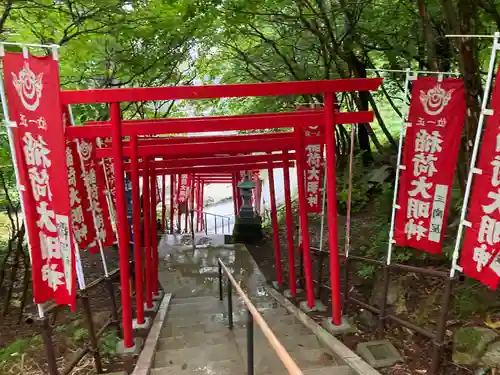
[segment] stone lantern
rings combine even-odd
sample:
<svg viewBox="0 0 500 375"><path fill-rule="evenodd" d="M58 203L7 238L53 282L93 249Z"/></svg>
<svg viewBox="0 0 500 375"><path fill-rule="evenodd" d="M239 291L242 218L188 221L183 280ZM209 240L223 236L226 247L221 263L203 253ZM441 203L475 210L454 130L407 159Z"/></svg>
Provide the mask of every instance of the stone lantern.
<svg viewBox="0 0 500 375"><path fill-rule="evenodd" d="M240 190L240 194L243 202L239 212L239 216L242 221L247 220L252 220L254 217L254 209L251 202L252 190L256 187L255 183L248 179L248 175L246 175L244 181L237 185Z"/></svg>

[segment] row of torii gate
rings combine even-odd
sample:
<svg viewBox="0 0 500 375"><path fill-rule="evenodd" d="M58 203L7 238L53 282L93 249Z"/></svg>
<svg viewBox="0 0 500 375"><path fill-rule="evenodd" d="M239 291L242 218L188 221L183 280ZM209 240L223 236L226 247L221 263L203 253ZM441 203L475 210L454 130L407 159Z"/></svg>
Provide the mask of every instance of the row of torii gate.
<svg viewBox="0 0 500 375"><path fill-rule="evenodd" d="M154 221L144 220L144 234L145 270L142 263L141 233L137 230L133 232L136 301L135 305L137 324L144 323L144 301L147 308L152 306L153 295L158 295L158 266L157 231L147 225L156 222L156 212L151 212L156 205L156 180L158 176L171 176L171 189L176 175L192 174L209 182L233 182L233 195L238 195L234 182L238 171L284 168L284 175L289 276L288 287L294 297L296 292L293 233L290 190L289 166L297 165L300 222L307 304L311 309L314 305L313 284L311 264L306 195L304 176L304 144L303 128L313 125L322 127L326 150L326 180L328 202L327 206L330 260L332 324L341 325L341 306L337 222L335 155L335 125L365 123L373 121L372 111L342 112L335 110L335 93L377 90L383 79L350 79L251 84L192 86L61 91L62 105L103 103L109 105L109 121L89 122L82 126L67 127L65 135L69 138L112 138L112 147L97 149L97 158L111 158L115 170L116 204L116 221L120 262L120 275L124 347L129 348L134 345L132 325L132 307L129 281L130 277L129 262L130 238L125 187L125 174L129 175L132 189L132 219L134 228L141 228L141 209L145 218L154 217ZM121 120L120 102L133 102L225 98L260 96L301 96L307 98L313 96L323 96L324 107L294 112L267 113L235 116L138 120ZM157 137L164 134L254 130L286 128L280 133L221 136L178 137ZM284 286L282 272L277 215L274 200L273 181L270 180L271 194L271 209L278 284ZM143 179L143 203L142 208L139 184L140 175ZM173 212L171 208L170 229L173 233ZM161 209L165 218L165 198Z"/></svg>

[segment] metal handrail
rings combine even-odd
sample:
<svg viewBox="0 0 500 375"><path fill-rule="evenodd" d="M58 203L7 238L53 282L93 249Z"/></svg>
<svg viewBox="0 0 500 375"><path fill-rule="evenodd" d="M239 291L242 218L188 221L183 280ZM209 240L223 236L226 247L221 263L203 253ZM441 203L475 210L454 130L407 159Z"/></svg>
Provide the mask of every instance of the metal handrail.
<svg viewBox="0 0 500 375"><path fill-rule="evenodd" d="M221 302L224 298L223 293L222 275L225 273L229 281L227 286L228 302L228 307L229 329L233 330L232 299L232 287L234 287L242 299L247 308L247 355L248 375L254 375L253 356L254 352L253 347L253 322L255 321L260 328L270 344L275 351L278 357L291 375L303 375L303 373L272 331L262 316L236 281L220 258L218 258L219 282L219 295Z"/></svg>
<svg viewBox="0 0 500 375"><path fill-rule="evenodd" d="M207 215L210 215L214 217L214 230L216 235L217 233L217 217L221 218L223 224L219 227L222 229L222 234L226 233L225 232L225 228L224 225L226 218L227 220L227 226L228 234L230 233L231 215L221 215L203 211L204 210L192 209L191 211L193 215L195 213L193 212L201 213L205 218L205 234L208 234L206 225L207 219Z"/></svg>
<svg viewBox="0 0 500 375"><path fill-rule="evenodd" d="M231 215L224 215L216 214L204 211L205 210L201 210L193 209L194 212L199 212L208 215L224 218L226 218L230 219Z"/></svg>

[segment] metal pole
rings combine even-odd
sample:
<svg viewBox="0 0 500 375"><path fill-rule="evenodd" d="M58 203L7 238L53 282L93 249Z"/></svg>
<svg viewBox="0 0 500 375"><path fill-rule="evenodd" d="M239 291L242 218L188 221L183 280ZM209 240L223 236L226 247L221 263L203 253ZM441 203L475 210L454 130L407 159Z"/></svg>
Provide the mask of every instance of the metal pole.
<svg viewBox="0 0 500 375"><path fill-rule="evenodd" d="M47 316L42 316L38 318L38 323L41 329L41 331L47 362L48 367L48 371L50 375L60 375L57 367L57 363L55 355L55 347L52 338L52 329L51 325Z"/></svg>
<svg viewBox="0 0 500 375"><path fill-rule="evenodd" d="M459 73L453 72L449 72L429 71L410 71L413 73L418 74L422 74L443 75L462 75ZM409 68L404 70L394 69L366 69L366 71L379 72L400 73L405 73L411 70Z"/></svg>
<svg viewBox="0 0 500 375"><path fill-rule="evenodd" d="M336 183L335 136L335 118L334 97L334 93L325 93L324 97L325 109L325 133L326 159L327 195L329 199L327 208L328 220L328 233L330 253L330 274L331 286L332 320L333 324L337 326L341 324L341 310L340 287L339 261L338 246L337 219Z"/></svg>
<svg viewBox="0 0 500 375"><path fill-rule="evenodd" d="M344 247L345 253L345 257L347 258L349 253L350 245L350 234L351 216L352 194L352 189L353 183L352 179L353 175L353 164L355 141L354 143L355 133L355 126L354 123L351 127L351 138L350 147L349 170L348 195L347 209L346 224L345 249Z"/></svg>
<svg viewBox="0 0 500 375"><path fill-rule="evenodd" d="M448 278L446 282L441 305L441 309L439 319L437 323L437 328L435 336L433 343L433 348L431 364L431 368L430 375L437 375L441 363L442 357L443 348L445 344L445 339L447 320L448 312L450 304L452 292L453 283L453 279Z"/></svg>
<svg viewBox="0 0 500 375"><path fill-rule="evenodd" d="M195 182L193 177L192 185L190 190L190 194L187 200L188 201L188 205L187 206L188 210L186 211L186 215L190 214L192 209L194 208L194 204ZM193 231L191 220L189 220L190 232Z"/></svg>
<svg viewBox="0 0 500 375"><path fill-rule="evenodd" d="M149 181L150 183L148 161L146 156L142 159L143 165L143 227L145 267L145 277L146 307L151 310L153 304L152 300L153 288L151 281L152 266L151 261L151 247L150 224L150 215L151 217L150 209L151 207L149 194L150 196Z"/></svg>
<svg viewBox="0 0 500 375"><path fill-rule="evenodd" d="M151 171L150 180L151 178L151 190L150 194L151 206L151 252L152 268L152 272L150 276L152 280L152 287L153 295L158 296L158 238L156 214L157 202L157 179L156 170L153 164Z"/></svg>
<svg viewBox="0 0 500 375"><path fill-rule="evenodd" d="M131 174L132 196L133 224L134 255L135 275L136 318L138 324L144 324L144 313L143 268L142 259L143 255L142 248L141 217L139 178L138 161L139 163L138 148L138 141L136 135L132 135L130 140L131 144Z"/></svg>
<svg viewBox="0 0 500 375"><path fill-rule="evenodd" d="M205 232L206 236L208 234L207 223L206 225L207 221L207 215L205 212L204 218L205 218L204 222Z"/></svg>
<svg viewBox="0 0 500 375"><path fill-rule="evenodd" d="M88 295L84 289L81 293L81 297L87 323L87 327L89 334L90 346L90 350L93 356L95 369L98 374L103 372L102 362L99 350L99 342L96 333L92 317L92 313Z"/></svg>
<svg viewBox="0 0 500 375"><path fill-rule="evenodd" d="M247 359L248 371L248 375L253 375L254 373L254 338L253 317L250 311L250 310L247 309Z"/></svg>
<svg viewBox="0 0 500 375"><path fill-rule="evenodd" d="M238 198L237 196L236 177L235 173L233 173L232 182L232 188L233 202L234 216L236 217L238 213L238 209L237 202Z"/></svg>
<svg viewBox="0 0 500 375"><path fill-rule="evenodd" d="M105 278L105 284L107 289L110 296L111 308L111 316L112 324L115 325L117 332L117 336L122 337L121 335L120 324L118 316L118 309L115 296L113 282L112 280L109 276Z"/></svg>
<svg viewBox="0 0 500 375"><path fill-rule="evenodd" d="M114 166L116 182L116 198L118 238L120 261L120 277L121 291L124 347L129 348L133 346L132 319L130 288L129 251L128 226L125 191L124 190L124 177L123 160L122 137L121 122L120 103L110 103L110 120L112 128L112 145Z"/></svg>
<svg viewBox="0 0 500 375"><path fill-rule="evenodd" d="M228 234L230 234L230 219L228 216L227 220L228 218L227 226Z"/></svg>
<svg viewBox="0 0 500 375"><path fill-rule="evenodd" d="M218 264L219 284L219 297L220 301L223 301L223 288L222 271L222 267L219 259Z"/></svg>
<svg viewBox="0 0 500 375"><path fill-rule="evenodd" d="M398 188L399 186L400 172L404 167L401 166L402 154L408 110L408 104L406 100L408 93L410 80L412 80L414 76L410 75L410 69L407 69L406 72L403 97L402 115L400 133L400 138L398 148L397 164L392 208L387 255L386 262L383 271L383 279L384 279L382 295L382 301L380 301L379 328L378 336L382 338L385 327L385 322L387 318L386 314L388 287L389 289L390 275L389 268L391 263L392 255L392 251L394 240L394 229L396 210L398 208L397 204Z"/></svg>
<svg viewBox="0 0 500 375"><path fill-rule="evenodd" d="M397 200L399 181L400 176L399 172L402 168L401 164L403 144L405 135L405 128L407 119L408 105L406 99L408 94L409 84L410 79L411 81L410 70L407 68L404 89L403 99L402 118L402 122L400 130L400 138L398 148L397 165L393 197L393 201L389 234L388 248L387 255L386 264L390 265L391 261L394 232L394 227L397 204Z"/></svg>
<svg viewBox="0 0 500 375"><path fill-rule="evenodd" d="M342 310L342 312L345 316L347 308L349 297L349 264L350 236L351 217L352 195L352 188L353 164L355 141L355 124L351 124L351 129L350 157L349 162L349 174L348 197L347 209L346 228L345 242L344 253L345 255L344 260L344 288Z"/></svg>
<svg viewBox="0 0 500 375"><path fill-rule="evenodd" d="M165 233L166 220L166 175L164 174L162 174L162 217L161 232L164 233Z"/></svg>
<svg viewBox="0 0 500 375"><path fill-rule="evenodd" d="M96 231L96 237L100 252L101 260L103 265L103 269L106 277L108 276L108 270L102 242L97 232L98 228L97 224L97 220L94 206L94 202L91 191L91 187L87 178L84 178L84 182L88 198L94 226ZM83 159L81 156L80 146L81 148L80 140L76 139L77 151L79 155L80 165L83 174L85 174L85 167ZM73 126L74 124L73 119L71 121ZM71 116L72 118L71 112L69 110Z"/></svg>
<svg viewBox="0 0 500 375"><path fill-rule="evenodd" d="M170 220L170 224L169 222L170 230L170 234L174 234L174 195L175 175L173 174L171 175L170 176L170 216L169 214Z"/></svg>
<svg viewBox="0 0 500 375"><path fill-rule="evenodd" d="M232 296L232 286L231 282L228 277L227 284L228 306L228 313L229 329L232 330L233 330L233 315Z"/></svg>
<svg viewBox="0 0 500 375"><path fill-rule="evenodd" d="M192 210L190 211L191 221L190 219L191 225L191 230L192 244L193 250L196 250L195 236L194 227L194 210Z"/></svg>
<svg viewBox="0 0 500 375"><path fill-rule="evenodd" d="M281 288L283 284L283 279L281 259L281 253L279 233L279 227L278 223L276 202L274 180L274 172L273 168L269 162L270 165L268 169L269 180L271 215L271 219L273 231L273 238L275 255L276 271L277 282L279 287Z"/></svg>
<svg viewBox="0 0 500 375"><path fill-rule="evenodd" d="M214 216L215 231L215 234L217 234L217 216Z"/></svg>
<svg viewBox="0 0 500 375"><path fill-rule="evenodd" d="M500 32L496 32L494 38L490 58L488 73L481 106L481 111L476 132L470 166L463 202L459 225L453 254L450 272L450 278L453 278L458 267L459 256L464 224L468 206L472 184L473 176L476 170L475 167L478 154L482 131L485 119L485 113L489 101L490 91L492 84L495 67L496 55L497 50L500 48L499 42L500 36Z"/></svg>
<svg viewBox="0 0 500 375"><path fill-rule="evenodd" d="M179 233L182 233L182 227L181 216L181 212L180 208L179 201L177 200L177 216ZM181 176L179 175L176 176L176 181L181 181ZM179 191L177 190L179 190L178 185L176 189L177 198L178 199Z"/></svg>
<svg viewBox="0 0 500 375"><path fill-rule="evenodd" d="M289 286L291 294L294 298L296 295L296 285L295 262L294 242L293 237L293 217L291 203L290 178L289 167L285 165L283 169L284 179L285 212L286 230L287 235L288 257L288 266ZM288 151L284 149L283 154L283 161L286 163L288 160Z"/></svg>
<svg viewBox="0 0 500 375"><path fill-rule="evenodd" d="M302 243L302 250L304 270L305 280L305 286L307 297L307 301L308 307L312 309L315 305L314 296L314 290L312 276L312 267L310 255L310 240L308 228L307 206L305 184L305 177L303 165L305 164L304 159L304 144L303 133L301 129L295 126L294 130L298 139L297 156L297 179L299 199L299 214Z"/></svg>

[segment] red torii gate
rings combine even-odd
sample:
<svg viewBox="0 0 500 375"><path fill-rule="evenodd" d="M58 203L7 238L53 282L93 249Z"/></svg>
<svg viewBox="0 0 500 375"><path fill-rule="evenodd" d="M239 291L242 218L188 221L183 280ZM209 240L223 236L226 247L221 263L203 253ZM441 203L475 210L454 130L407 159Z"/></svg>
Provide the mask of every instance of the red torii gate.
<svg viewBox="0 0 500 375"><path fill-rule="evenodd" d="M73 138L112 137L112 149L99 150L98 157L112 157L116 176L117 225L119 238L121 293L122 303L124 347L133 347L128 260L128 227L126 217L123 156L130 156L132 165L131 170L133 181L138 180L138 157L143 157L145 175L149 156L187 157L228 153L264 152L298 150L298 174L300 217L304 256L304 267L308 297L308 304L311 308L314 303L307 219L303 170L303 136L301 128L312 124L325 127L326 160L328 197L336 197L335 168L335 147L334 128L335 124L371 122L373 117L372 112L334 113L334 92L371 91L377 89L383 79L342 79L330 81L312 81L252 84L163 87L159 88L129 88L71 91L61 91L62 105L101 103L108 103L110 107L110 122L105 124L67 128L67 136ZM120 103L158 100L203 99L230 97L294 95L307 95L324 94L324 109L311 111L211 118L151 120L148 124L121 120ZM184 144L174 148L170 145L153 145L145 149L139 149L137 135L145 135L232 130L247 130L269 128L294 128L293 136L289 139L285 137L266 141L230 141L217 143L218 147L224 144L223 150L204 147L203 143ZM341 322L339 276L338 243L336 223L336 199L330 199L328 206L330 256L330 267L332 287L332 321L338 326ZM133 194L134 210L139 208L138 187ZM122 136L131 136L131 146L124 148ZM139 219L134 216L134 228Z"/></svg>

